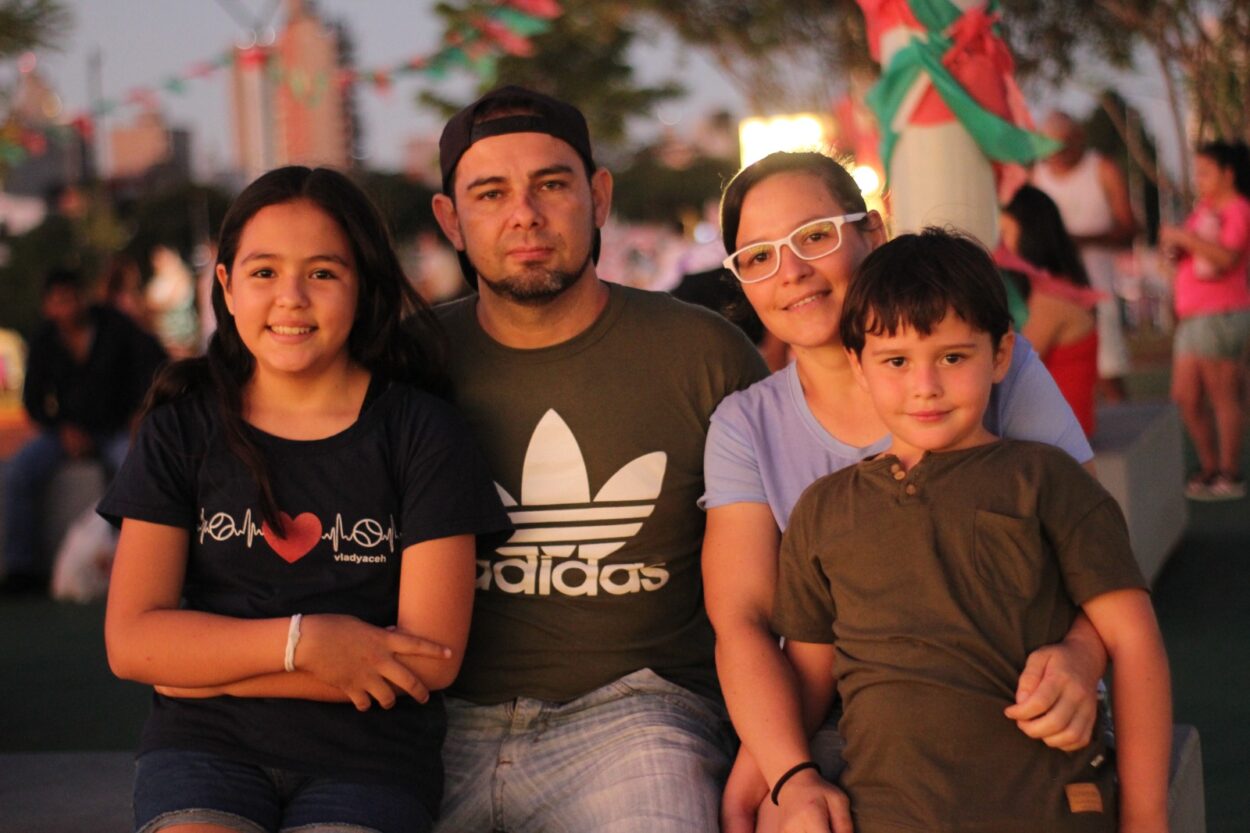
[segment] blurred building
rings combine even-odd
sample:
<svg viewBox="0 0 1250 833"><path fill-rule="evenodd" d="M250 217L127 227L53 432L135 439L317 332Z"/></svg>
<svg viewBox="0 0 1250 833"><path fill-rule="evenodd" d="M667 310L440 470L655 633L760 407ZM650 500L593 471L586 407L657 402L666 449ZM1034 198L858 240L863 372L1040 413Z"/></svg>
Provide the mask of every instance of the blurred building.
<svg viewBox="0 0 1250 833"><path fill-rule="evenodd" d="M148 110L138 114L130 125L116 127L109 132L109 162L106 174L110 179L134 179L142 177L155 169L162 170L176 178L186 180L190 178L190 135L187 130L174 128L167 125L162 115L157 110Z"/></svg>
<svg viewBox="0 0 1250 833"><path fill-rule="evenodd" d="M340 82L351 63L350 45L342 27L325 23L309 0L286 0L286 21L272 44L256 44L239 50L232 68L231 99L237 166L248 180L273 167L289 164L324 165L345 169L352 165L357 138L357 121L351 96L351 85Z"/></svg>

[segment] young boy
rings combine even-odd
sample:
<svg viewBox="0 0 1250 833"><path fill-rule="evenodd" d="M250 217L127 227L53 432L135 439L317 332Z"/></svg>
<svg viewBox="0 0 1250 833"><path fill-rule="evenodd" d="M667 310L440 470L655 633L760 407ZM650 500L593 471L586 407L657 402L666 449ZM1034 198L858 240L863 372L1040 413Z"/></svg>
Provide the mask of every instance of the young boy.
<svg viewBox="0 0 1250 833"><path fill-rule="evenodd" d="M1016 680L1031 649L1061 639L1080 607L1099 631L1112 663L1119 785L1119 831L1166 831L1166 790L1171 725L1169 681L1165 653L1142 577L1130 550L1124 519L1114 499L1068 455L1045 444L997 439L981 423L992 389L1008 368L1014 336L1001 279L985 250L969 239L931 229L896 239L867 257L847 292L840 327L853 370L893 437L889 451L815 482L799 500L783 540L773 619L801 682L808 725L821 719L833 694L830 666L845 709L839 728L847 743L840 785L848 795L856 833L919 831L1113 831L1118 824L1114 780L1102 741L1070 754L1024 736L1002 712L1014 702ZM773 790L788 824L817 818L817 829L843 829L832 789L810 768L791 771Z"/></svg>

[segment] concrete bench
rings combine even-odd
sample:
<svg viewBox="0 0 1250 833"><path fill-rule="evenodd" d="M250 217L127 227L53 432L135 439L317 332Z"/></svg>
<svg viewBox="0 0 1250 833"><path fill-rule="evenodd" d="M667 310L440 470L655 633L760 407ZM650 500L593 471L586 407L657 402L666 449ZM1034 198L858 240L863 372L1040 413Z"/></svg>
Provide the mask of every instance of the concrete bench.
<svg viewBox="0 0 1250 833"><path fill-rule="evenodd" d="M0 833L128 833L133 821L130 802L133 767L131 752L82 752L78 753L29 753L0 755ZM1171 833L1206 833L1201 746L1196 728L1179 724L1174 726L1169 795L1169 817Z"/></svg>
<svg viewBox="0 0 1250 833"><path fill-rule="evenodd" d="M1169 793L1168 797L1170 833L1206 833L1205 794L1200 739L1196 727L1177 723L1173 728L1172 751L1169 776Z"/></svg>
<svg viewBox="0 0 1250 833"><path fill-rule="evenodd" d="M0 755L0 833L78 833L85 830L94 833L128 833L132 828L131 794L133 775L133 754L129 752L76 752L72 753L24 753Z"/></svg>
<svg viewBox="0 0 1250 833"><path fill-rule="evenodd" d="M1101 406L1097 413L1096 433L1091 439L1099 481L1117 500L1126 517L1132 546L1145 578L1152 583L1182 536L1188 520L1188 509L1183 491L1185 476L1181 422L1175 406L1170 403L1144 402Z"/></svg>

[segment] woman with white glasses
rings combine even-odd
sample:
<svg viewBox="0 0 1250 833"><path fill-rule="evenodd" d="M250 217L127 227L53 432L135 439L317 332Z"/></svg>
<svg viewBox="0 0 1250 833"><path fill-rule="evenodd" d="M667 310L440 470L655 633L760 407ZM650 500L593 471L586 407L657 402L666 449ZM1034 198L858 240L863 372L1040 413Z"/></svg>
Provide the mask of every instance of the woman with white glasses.
<svg viewBox="0 0 1250 833"><path fill-rule="evenodd" d="M780 537L800 493L816 479L888 448L889 438L866 393L855 382L837 330L843 297L858 263L887 239L881 216L867 208L855 182L836 161L818 153L775 153L740 171L725 189L721 210L722 232L729 257L724 261L767 328L791 347L793 363L753 386L726 398L713 415L705 455L707 527L703 552L706 605L717 634L717 667L730 714L744 744L727 783L722 809L723 833L770 829L776 818L768 793L781 783L806 784L806 789L785 788L797 796L811 796L821 774L809 766L809 738L826 715L800 715L800 696L789 662L769 628ZM1096 687L1105 665L1105 651L1092 627L1082 617L1063 643L1035 651L1020 679L1016 704L1005 712L1028 735L1054 747L1073 749L1087 744L1097 710ZM996 435L1049 442L1085 463L1093 454L1076 419L1027 341L1018 337L1009 375L995 389L986 425ZM825 783L830 830L850 829L844 798ZM824 753L824 776L835 779L836 755Z"/></svg>

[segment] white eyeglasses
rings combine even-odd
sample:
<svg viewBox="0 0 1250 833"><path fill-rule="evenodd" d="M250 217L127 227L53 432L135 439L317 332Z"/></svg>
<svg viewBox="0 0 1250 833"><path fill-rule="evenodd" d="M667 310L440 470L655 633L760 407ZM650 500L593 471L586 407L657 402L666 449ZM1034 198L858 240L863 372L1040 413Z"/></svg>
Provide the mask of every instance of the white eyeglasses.
<svg viewBox="0 0 1250 833"><path fill-rule="evenodd" d="M840 247L842 240L841 228L846 223L860 221L868 215L865 211L819 219L803 224L785 237L772 241L753 243L738 250L723 260L723 264L742 284L751 284L770 279L780 268L781 246L787 246L800 259L810 261L832 254Z"/></svg>

